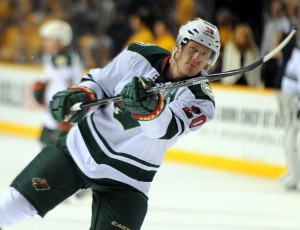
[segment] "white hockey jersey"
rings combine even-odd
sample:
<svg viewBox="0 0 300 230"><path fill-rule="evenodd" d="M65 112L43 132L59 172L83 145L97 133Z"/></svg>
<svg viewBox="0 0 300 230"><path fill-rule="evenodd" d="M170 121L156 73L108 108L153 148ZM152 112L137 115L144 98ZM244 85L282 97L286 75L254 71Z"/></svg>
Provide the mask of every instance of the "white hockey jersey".
<svg viewBox="0 0 300 230"><path fill-rule="evenodd" d="M172 146L180 136L196 130L213 117L215 109L214 104L214 99L211 88L206 82L199 85L180 88L164 93L164 98L166 102L166 107L158 117L149 121L139 121L132 119L130 113L117 103L111 103L97 109L72 128L67 137L67 147L72 157L83 173L90 178L99 179L110 179L130 185L147 195L152 181L163 160L166 150ZM130 82L135 75L153 79L157 83L164 81L164 72L171 54L155 45L134 43L122 52L103 69L92 69L82 80L81 85L91 88L96 94L98 99L118 95L126 84Z"/></svg>
<svg viewBox="0 0 300 230"><path fill-rule="evenodd" d="M83 64L80 59L79 55L71 50L68 50L61 52L54 56L46 54L43 57L43 62L44 74L47 82L47 86L45 92L45 105L48 109L49 103L55 93L64 90L68 87L79 83L81 79L83 72ZM44 126L51 129L57 129L57 121L54 120L50 112L47 110L46 116L44 120Z"/></svg>

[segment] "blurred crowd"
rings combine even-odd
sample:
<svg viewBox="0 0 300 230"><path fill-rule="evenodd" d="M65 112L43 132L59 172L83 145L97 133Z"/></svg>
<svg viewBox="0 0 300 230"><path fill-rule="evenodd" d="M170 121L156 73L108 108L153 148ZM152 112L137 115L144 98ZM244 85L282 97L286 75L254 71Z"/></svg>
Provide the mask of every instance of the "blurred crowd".
<svg viewBox="0 0 300 230"><path fill-rule="evenodd" d="M157 43L171 51L175 41L172 31L174 25L170 23L174 7L182 7L173 0L154 1L122 0L47 0L43 1L37 0L0 0L0 31L2 31L0 39L0 60L21 63L38 63L41 54L40 47L39 27L45 22L52 19L62 19L70 23L73 30L73 37L72 46L78 49L84 60L87 68L104 65L129 43L133 41L138 40L146 42ZM189 17L178 15L178 24L195 16ZM191 5L187 0L185 5ZM192 10L191 7L185 8L187 10Z"/></svg>
<svg viewBox="0 0 300 230"><path fill-rule="evenodd" d="M86 68L101 67L107 63L131 42L138 41L154 43L172 52L179 26L196 17L200 17L210 21L218 26L221 38L222 51L218 63L212 71L219 72L243 67L253 62L276 46L287 35L291 28L299 23L298 12L298 0L266 0L263 12L257 12L263 15L264 25L260 41L254 40L253 29L248 22L239 20L231 10L223 7L215 10L213 19L207 17L206 9L211 2L205 0L78 0L0 0L0 29L1 33L0 42L0 60L21 63L31 63L39 64L41 55L40 44L40 39L38 31L41 24L52 19L62 19L70 23L74 36L71 45L76 48L82 57ZM282 74L289 52L282 52L270 61L270 65L260 69L222 81L225 84L235 84L248 85L256 87L279 87Z"/></svg>
<svg viewBox="0 0 300 230"><path fill-rule="evenodd" d="M239 21L228 9L221 9L216 14L216 23L220 31L222 50L219 60L218 71L226 71L247 66L268 53L278 45L289 33L292 29L300 26L299 17L299 0L270 0L264 2L264 8L262 12L262 23L263 25L260 38L258 41L254 39L253 29L248 22ZM280 89L281 85L282 77L284 73L286 64L291 55L292 50L296 43L297 36L296 35L287 46L273 58L259 68L253 70L245 73L228 78L222 79L222 83L229 85L235 84L248 86ZM298 40L300 39L298 32Z"/></svg>

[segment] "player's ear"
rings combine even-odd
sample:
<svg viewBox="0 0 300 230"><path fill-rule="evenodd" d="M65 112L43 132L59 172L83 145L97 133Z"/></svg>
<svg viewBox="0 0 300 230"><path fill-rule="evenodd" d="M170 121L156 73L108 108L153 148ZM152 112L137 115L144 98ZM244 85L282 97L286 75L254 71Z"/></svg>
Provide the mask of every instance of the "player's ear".
<svg viewBox="0 0 300 230"><path fill-rule="evenodd" d="M175 56L178 57L180 56L182 52L184 47L182 45L178 45L176 51L175 52Z"/></svg>

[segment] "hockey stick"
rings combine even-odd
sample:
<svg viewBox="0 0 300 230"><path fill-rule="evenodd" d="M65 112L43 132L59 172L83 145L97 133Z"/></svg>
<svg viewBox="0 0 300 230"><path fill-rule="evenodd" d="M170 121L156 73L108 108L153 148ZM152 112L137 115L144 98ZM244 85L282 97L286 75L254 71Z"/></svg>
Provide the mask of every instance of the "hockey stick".
<svg viewBox="0 0 300 230"><path fill-rule="evenodd" d="M256 68L269 60L277 54L281 50L285 47L294 35L296 33L296 29L293 29L285 39L275 48L270 52L250 65L242 68L228 71L220 73L216 73L208 75L200 76L187 79L168 84L168 83L162 86L158 87L154 87L146 91L148 93L156 93L161 92L166 90L170 90L186 86L190 86L213 81L219 80L223 78L247 72ZM104 99L97 100L89 102L77 103L72 106L70 110L75 111L79 110L83 108L98 105L104 105L109 103L118 101L122 99L122 96L115 96L113 97L108 97Z"/></svg>

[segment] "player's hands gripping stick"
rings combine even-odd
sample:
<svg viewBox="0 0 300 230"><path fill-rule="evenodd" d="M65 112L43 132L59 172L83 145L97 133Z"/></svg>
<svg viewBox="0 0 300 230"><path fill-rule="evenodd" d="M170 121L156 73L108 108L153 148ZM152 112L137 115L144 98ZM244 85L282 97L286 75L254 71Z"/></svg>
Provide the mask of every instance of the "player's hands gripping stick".
<svg viewBox="0 0 300 230"><path fill-rule="evenodd" d="M68 90L61 91L55 94L50 102L50 106L49 107L51 111L51 113L54 118L55 119L59 121L74 122L74 123L78 122L83 118L84 118L89 109L90 108L84 108L80 110L76 111L72 111L70 110L72 106L76 103L83 102L89 102L95 100L95 96L92 90L86 87L80 86L74 86L67 89Z"/></svg>
<svg viewBox="0 0 300 230"><path fill-rule="evenodd" d="M127 111L129 111L134 119L139 120L146 121L151 120L160 115L163 110L165 106L163 97L161 93L149 94L145 91L150 88L155 86L154 82L150 79L142 77L134 77L131 82L126 85L121 92L122 99L122 103Z"/></svg>

